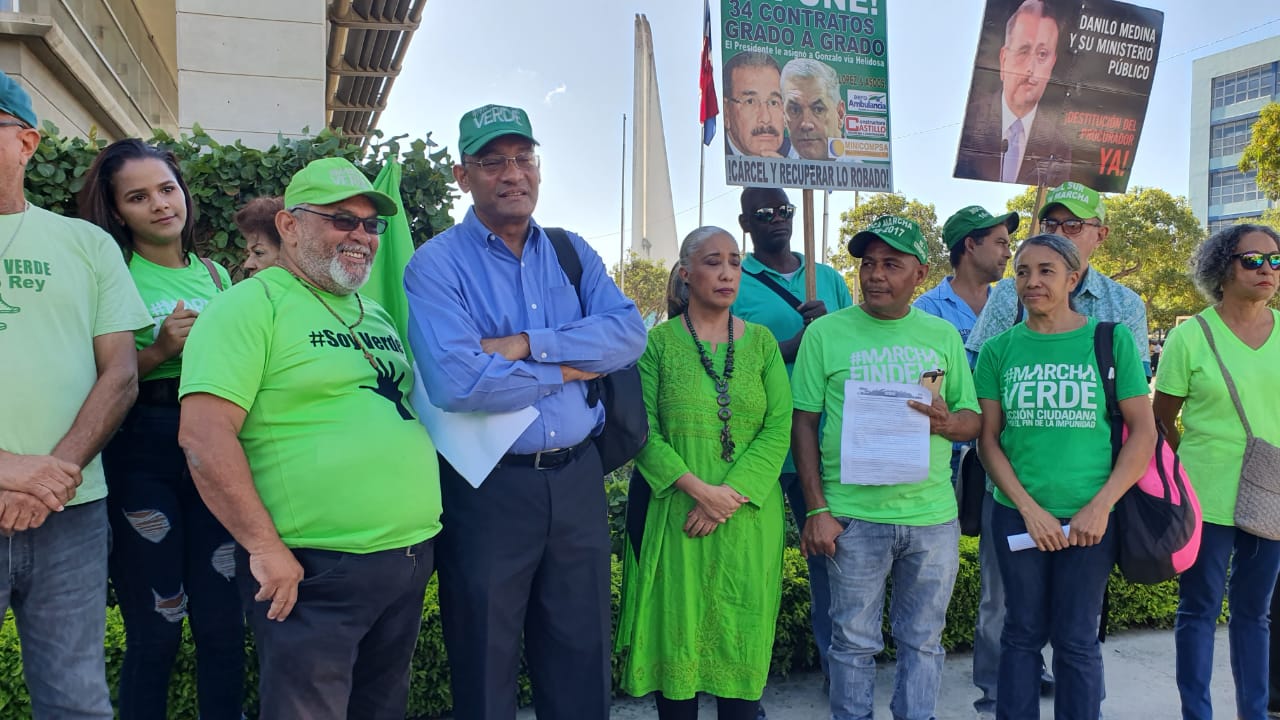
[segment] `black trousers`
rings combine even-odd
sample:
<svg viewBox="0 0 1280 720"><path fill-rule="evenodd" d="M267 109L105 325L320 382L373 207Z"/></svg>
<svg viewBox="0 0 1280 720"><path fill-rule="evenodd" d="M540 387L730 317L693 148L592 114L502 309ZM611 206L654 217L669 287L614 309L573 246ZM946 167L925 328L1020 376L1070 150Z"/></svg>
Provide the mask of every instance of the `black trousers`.
<svg viewBox="0 0 1280 720"><path fill-rule="evenodd" d="M444 459L440 458L444 529L438 539L437 565L443 631L451 669L455 720L513 720L517 707L517 680L522 634L538 720L608 720L610 699L610 546L602 467L594 446L588 446L575 460L553 470L498 466L478 488L472 488Z"/></svg>
<svg viewBox="0 0 1280 720"><path fill-rule="evenodd" d="M1271 628L1269 640L1269 710L1280 711L1280 628L1277 627L1280 622L1280 582L1278 580L1275 593L1273 593L1270 611Z"/></svg>

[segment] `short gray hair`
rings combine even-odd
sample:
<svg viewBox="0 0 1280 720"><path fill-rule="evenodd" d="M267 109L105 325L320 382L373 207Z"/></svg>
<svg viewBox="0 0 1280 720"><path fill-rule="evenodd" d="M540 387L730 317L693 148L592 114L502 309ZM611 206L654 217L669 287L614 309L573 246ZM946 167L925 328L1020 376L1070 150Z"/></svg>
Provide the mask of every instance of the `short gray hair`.
<svg viewBox="0 0 1280 720"><path fill-rule="evenodd" d="M1025 14L1035 18L1046 18L1054 21L1055 25L1059 24L1058 19L1043 0L1024 0L1009 18L1006 24L1004 47L1009 47L1013 30L1019 17Z"/></svg>
<svg viewBox="0 0 1280 720"><path fill-rule="evenodd" d="M717 226L701 226L690 232L682 241L678 260L672 268L668 283L667 296L668 317L678 316L687 309L689 301L689 288L687 283L679 274L680 269L690 270L692 258L707 240L721 233L733 239L733 235L726 230Z"/></svg>
<svg viewBox="0 0 1280 720"><path fill-rule="evenodd" d="M835 70L825 63L816 60L805 58L795 58L786 63L781 72L781 83L784 87L790 78L808 78L818 81L824 93L833 104L840 105L839 81Z"/></svg>
<svg viewBox="0 0 1280 720"><path fill-rule="evenodd" d="M1041 233L1028 238L1020 244L1013 258L1015 268L1021 255L1030 247L1045 247L1060 255L1069 271L1077 272L1082 270L1083 266L1078 249L1074 243L1056 234Z"/></svg>
<svg viewBox="0 0 1280 720"><path fill-rule="evenodd" d="M1260 232L1270 237L1280 251L1280 236L1272 227L1256 224L1242 223L1227 227L1213 234L1200 245L1192 255L1190 262L1191 277L1200 292L1211 301L1217 302L1223 299L1223 283L1230 277L1234 260L1231 256L1235 253L1240 240L1247 234L1254 232Z"/></svg>

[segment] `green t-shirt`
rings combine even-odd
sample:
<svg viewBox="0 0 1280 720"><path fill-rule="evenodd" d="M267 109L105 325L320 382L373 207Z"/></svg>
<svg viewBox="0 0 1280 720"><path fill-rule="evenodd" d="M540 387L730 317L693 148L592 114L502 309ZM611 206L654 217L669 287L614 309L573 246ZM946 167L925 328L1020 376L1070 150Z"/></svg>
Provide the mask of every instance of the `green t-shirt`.
<svg viewBox="0 0 1280 720"><path fill-rule="evenodd" d="M1159 362L1155 389L1168 395L1185 398L1181 413L1184 430L1178 450L1178 454L1197 493L1205 522L1233 527L1235 503L1245 444L1245 433L1216 360L1198 322L1193 319L1176 326L1167 336ZM1280 403L1273 388L1274 377L1280 366L1280 314L1272 309L1274 328L1266 341L1257 351L1243 343L1223 322L1212 306L1200 313L1209 323L1217 346L1236 386L1254 435L1280 447Z"/></svg>
<svg viewBox="0 0 1280 720"><path fill-rule="evenodd" d="M141 350L153 344L165 319L174 312L178 301L182 300L186 309L202 312L208 303L219 291L214 284L204 263L194 254L188 254L188 265L183 268L170 268L153 263L135 252L129 263L129 270L154 323L153 327L136 332L136 348ZM178 377L181 373L182 353L157 365L143 380L153 380ZM224 268L215 263L223 288L231 288L230 276Z"/></svg>
<svg viewBox="0 0 1280 720"><path fill-rule="evenodd" d="M239 436L258 492L286 546L367 553L411 545L433 536L440 530L441 503L436 452L425 428L418 421L408 403L414 377L390 318L380 306L368 299L317 292L345 322L341 324L301 282L279 266L261 272L211 301L193 328L186 345L180 394L207 393L229 400L248 412ZM353 330L382 368L376 371L350 337L345 323L355 322L360 315L358 300L363 300L364 316Z"/></svg>
<svg viewBox="0 0 1280 720"><path fill-rule="evenodd" d="M1005 417L999 443L1022 486L1043 509L1058 518L1070 518L1092 499L1111 475L1111 437L1105 397L1094 352L1094 335L1098 320L1090 317L1082 327L1065 333L1051 334L1035 333L1022 322L987 341L981 349L975 371L975 383L979 399L999 400ZM1128 327L1117 323L1113 340L1117 397L1122 400L1147 394L1148 388L1143 365ZM1008 497L996 487L993 497L1005 506L1014 507Z"/></svg>
<svg viewBox="0 0 1280 720"><path fill-rule="evenodd" d="M30 207L26 212L0 216L0 368L0 394L6 407L0 419L0 448L15 454L48 454L68 432L98 377L93 346L94 337L116 332L133 332L152 323L130 278L118 246L109 235L93 224ZM107 492L99 457L83 469L83 481L70 505L105 498Z"/></svg>
<svg viewBox="0 0 1280 720"><path fill-rule="evenodd" d="M905 317L891 321L875 319L857 305L812 321L801 344L792 378L795 409L811 412L826 412L820 440L824 494L833 515L880 523L920 526L944 523L956 519L957 507L950 479L951 441L939 435L930 435L930 469L926 481L895 485L857 485L841 483L841 444L845 387L847 380L917 383L923 372L937 368L945 370L941 393L951 411L978 410L972 377L959 333L950 323L912 307ZM877 472L872 466L866 472Z"/></svg>

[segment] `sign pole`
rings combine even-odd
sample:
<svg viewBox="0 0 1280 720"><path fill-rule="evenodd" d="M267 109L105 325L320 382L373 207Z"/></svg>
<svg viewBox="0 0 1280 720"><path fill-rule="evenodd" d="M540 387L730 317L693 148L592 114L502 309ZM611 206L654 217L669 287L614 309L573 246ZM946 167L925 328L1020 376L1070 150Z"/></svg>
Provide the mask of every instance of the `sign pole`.
<svg viewBox="0 0 1280 720"><path fill-rule="evenodd" d="M1035 202L1032 215L1032 222L1030 234L1035 235L1040 233L1040 226L1039 213L1044 204L1046 196L1047 190L1046 186L1038 184Z"/></svg>
<svg viewBox="0 0 1280 720"><path fill-rule="evenodd" d="M802 193L803 217L805 269L805 285L806 301L812 301L816 299L815 253L814 200L812 189L804 189Z"/></svg>

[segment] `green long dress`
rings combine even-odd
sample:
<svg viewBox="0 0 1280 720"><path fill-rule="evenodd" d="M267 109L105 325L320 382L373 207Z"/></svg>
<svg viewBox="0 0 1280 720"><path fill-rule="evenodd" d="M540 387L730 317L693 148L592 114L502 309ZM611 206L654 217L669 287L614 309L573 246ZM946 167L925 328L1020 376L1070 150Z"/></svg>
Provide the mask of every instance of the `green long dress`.
<svg viewBox="0 0 1280 720"><path fill-rule="evenodd" d="M716 388L702 366L694 342L680 317L653 328L639 364L650 425L650 440L637 458L638 469L654 491L645 520L639 559L625 543L622 609L616 643L623 655L622 688L636 697L658 690L671 699L688 699L702 691L722 698L760 699L767 679L780 601L784 529L783 498L777 478L789 445L792 409L790 385L777 343L765 327L748 323L742 337L735 340L735 365L729 385L732 436L736 445L732 463L722 459ZM687 514L696 503L672 484L688 471L710 484L727 484L751 500L708 536L691 540L683 531ZM721 342L711 354L714 371L722 373L727 344Z"/></svg>

